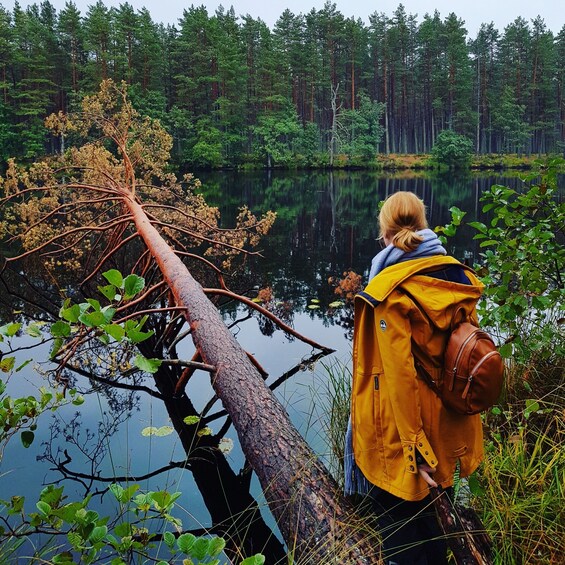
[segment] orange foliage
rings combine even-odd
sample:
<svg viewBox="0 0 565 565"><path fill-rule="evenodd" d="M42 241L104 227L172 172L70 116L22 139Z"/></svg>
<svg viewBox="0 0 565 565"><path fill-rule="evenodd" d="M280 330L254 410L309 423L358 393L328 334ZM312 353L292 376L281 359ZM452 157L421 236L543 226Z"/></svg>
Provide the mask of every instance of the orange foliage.
<svg viewBox="0 0 565 565"><path fill-rule="evenodd" d="M329 284L335 287L334 292L339 296L345 299L346 302L352 302L355 296L362 288L362 276L351 270L343 272L343 278L339 279L335 277L330 277L328 280Z"/></svg>

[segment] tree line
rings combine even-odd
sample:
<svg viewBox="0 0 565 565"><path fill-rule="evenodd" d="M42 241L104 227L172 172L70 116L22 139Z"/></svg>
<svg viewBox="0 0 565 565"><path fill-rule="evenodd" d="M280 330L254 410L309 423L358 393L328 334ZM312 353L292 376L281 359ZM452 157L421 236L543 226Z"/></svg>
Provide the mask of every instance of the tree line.
<svg viewBox="0 0 565 565"><path fill-rule="evenodd" d="M419 20L400 4L391 17L375 11L366 25L361 19L345 18L330 1L321 9L298 15L285 9L271 30L262 20L221 8L210 16L204 6L186 8L176 26L155 22L146 7L136 11L129 3L107 8L100 0L81 13L72 1L58 12L48 0L22 9L17 2L12 12L0 6L0 162L12 157L30 159L65 149L66 135L49 136L43 122L47 114L75 109L84 95L95 92L103 79L127 82L132 102L144 114L160 119L174 139L173 158L177 166L276 165L328 165L345 156L349 163L367 163L378 153L428 153L441 131L449 129L470 139L477 153L511 152L530 153L563 152L565 145L565 26L554 36L540 16L530 22L520 17L499 32L492 23L482 25L474 38L469 38L463 22L454 12L443 18L437 11Z"/></svg>

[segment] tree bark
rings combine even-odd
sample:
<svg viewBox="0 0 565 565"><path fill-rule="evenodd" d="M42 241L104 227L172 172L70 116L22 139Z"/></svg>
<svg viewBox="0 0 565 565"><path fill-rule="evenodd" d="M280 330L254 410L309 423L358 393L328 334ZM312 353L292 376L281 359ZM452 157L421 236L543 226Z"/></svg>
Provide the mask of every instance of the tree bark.
<svg viewBox="0 0 565 565"><path fill-rule="evenodd" d="M132 215L137 229L160 269L178 305L186 308L185 315L191 329L194 342L205 363L215 366L216 370L212 377L212 386L232 419L244 453L259 479L270 507L289 549L293 554L295 563L323 563L378 564L379 546L372 540L368 540L360 528L351 523L354 511L352 507L341 494L337 484L291 423L285 410L265 384L261 376L223 322L217 309L207 298L184 264L151 223L139 203L124 190L124 200Z"/></svg>
<svg viewBox="0 0 565 565"><path fill-rule="evenodd" d="M454 506L448 495L441 487L430 489L439 523L446 537L447 542L454 555L457 565L493 565L491 552L492 544L489 536L474 509Z"/></svg>

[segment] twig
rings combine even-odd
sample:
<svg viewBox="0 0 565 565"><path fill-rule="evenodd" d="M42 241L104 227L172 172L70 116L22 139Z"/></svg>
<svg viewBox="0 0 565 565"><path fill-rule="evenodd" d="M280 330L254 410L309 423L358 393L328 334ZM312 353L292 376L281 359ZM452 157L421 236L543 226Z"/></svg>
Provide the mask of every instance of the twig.
<svg viewBox="0 0 565 565"><path fill-rule="evenodd" d="M310 345L318 349L327 353L331 353L335 350L321 345L298 332L286 324L278 317L251 300L243 296L224 289L203 288L205 294L216 294L226 296L243 303L259 312L272 321L284 331L289 334Z"/></svg>

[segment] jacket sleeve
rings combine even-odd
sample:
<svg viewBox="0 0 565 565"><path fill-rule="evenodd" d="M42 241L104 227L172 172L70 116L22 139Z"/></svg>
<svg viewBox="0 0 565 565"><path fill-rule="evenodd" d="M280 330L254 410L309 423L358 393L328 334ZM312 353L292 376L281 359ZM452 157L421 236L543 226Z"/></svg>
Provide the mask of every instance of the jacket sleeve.
<svg viewBox="0 0 565 565"><path fill-rule="evenodd" d="M388 307L382 312L382 316L375 316L376 329L383 368L395 421L401 441L406 472L417 473L416 452L418 452L431 467L436 467L438 461L423 428L419 390L411 347L411 334L410 311L413 305L406 295L395 293L386 300Z"/></svg>

